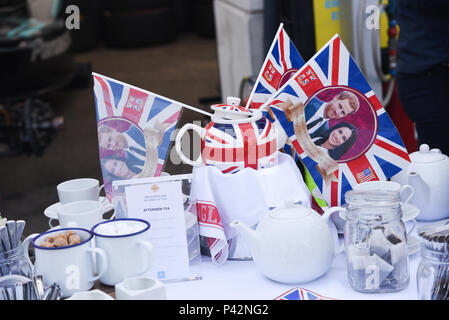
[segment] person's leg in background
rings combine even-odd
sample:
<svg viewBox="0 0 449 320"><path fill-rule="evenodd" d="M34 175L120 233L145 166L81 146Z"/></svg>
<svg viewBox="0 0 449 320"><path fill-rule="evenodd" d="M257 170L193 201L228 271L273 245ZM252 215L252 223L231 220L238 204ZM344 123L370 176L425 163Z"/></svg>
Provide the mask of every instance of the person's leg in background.
<svg viewBox="0 0 449 320"><path fill-rule="evenodd" d="M418 135L418 144L427 144L432 148L439 148L444 154L449 155L449 67L439 67L425 74L409 74L399 73L397 77L398 94L402 105L406 113L415 124Z"/></svg>

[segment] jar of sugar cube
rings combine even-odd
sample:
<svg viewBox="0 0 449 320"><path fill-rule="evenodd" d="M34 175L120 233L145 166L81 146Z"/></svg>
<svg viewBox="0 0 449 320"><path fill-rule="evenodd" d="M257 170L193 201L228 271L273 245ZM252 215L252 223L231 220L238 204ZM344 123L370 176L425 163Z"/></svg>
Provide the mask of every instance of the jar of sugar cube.
<svg viewBox="0 0 449 320"><path fill-rule="evenodd" d="M340 214L346 221L344 233L344 238L346 253L348 279L351 286L356 291L368 293L393 292L406 288L409 282L409 266L406 229L402 219L400 196L399 192L378 190L362 191L351 190L345 194L346 210Z"/></svg>

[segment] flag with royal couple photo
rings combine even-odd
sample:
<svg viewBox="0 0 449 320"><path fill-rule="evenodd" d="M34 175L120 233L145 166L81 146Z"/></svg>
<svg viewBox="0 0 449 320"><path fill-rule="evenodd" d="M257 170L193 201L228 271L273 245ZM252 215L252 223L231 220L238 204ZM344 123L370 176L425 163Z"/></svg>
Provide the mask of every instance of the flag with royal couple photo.
<svg viewBox="0 0 449 320"><path fill-rule="evenodd" d="M158 176L162 174L171 143L171 136L176 127L182 111L183 104L170 99L102 75L93 72L94 88L94 94L96 109L100 162L106 195L110 201L112 197L112 181Z"/></svg>
<svg viewBox="0 0 449 320"><path fill-rule="evenodd" d="M294 156L299 157L311 175L316 186L311 192L316 198L324 200L327 206L337 206L345 203L344 194L356 184L368 181L387 180L409 165L410 160L406 149L396 128L339 36L335 35L274 94L260 107L268 118L273 122L277 121L289 138L284 150Z"/></svg>

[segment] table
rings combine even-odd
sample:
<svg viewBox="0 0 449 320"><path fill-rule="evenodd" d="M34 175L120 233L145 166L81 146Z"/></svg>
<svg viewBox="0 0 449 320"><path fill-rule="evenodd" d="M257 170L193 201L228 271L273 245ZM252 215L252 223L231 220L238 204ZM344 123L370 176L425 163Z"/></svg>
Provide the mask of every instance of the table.
<svg viewBox="0 0 449 320"><path fill-rule="evenodd" d="M253 261L228 261L220 266L214 265L209 257L203 257L202 270L203 279L185 282L166 284L167 294L167 299L178 300L272 300L287 291L296 287L307 289L325 297L348 300L417 300L416 272L420 261L420 253L410 256L410 282L406 289L395 293L383 293L375 294L359 293L351 288L347 279L345 255L341 254L335 258L331 267L325 275L316 280L307 283L295 284L281 284L264 277L257 269Z"/></svg>
<svg viewBox="0 0 449 320"><path fill-rule="evenodd" d="M273 281L267 278L260 273L253 261L227 261L222 265L214 265L210 257L202 256L202 262L199 267L203 278L198 280L170 283L166 284L167 300L272 300L293 288L298 287L310 290L322 296L340 300L418 300L416 274L421 259L419 251L409 256L410 266L410 280L408 286L404 290L393 293L377 293L373 294L357 292L350 287L347 277L345 254L343 253L335 257L331 267L327 273L318 279L307 283L295 284L284 284ZM96 284L95 288L100 289L114 296L114 288ZM425 223L418 223L416 228L411 234L417 237L417 229Z"/></svg>

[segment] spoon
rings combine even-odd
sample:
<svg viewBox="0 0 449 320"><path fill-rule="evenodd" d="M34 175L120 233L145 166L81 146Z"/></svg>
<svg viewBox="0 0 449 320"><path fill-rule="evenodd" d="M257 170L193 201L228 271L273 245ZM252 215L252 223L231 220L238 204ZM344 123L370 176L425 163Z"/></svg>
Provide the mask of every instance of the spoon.
<svg viewBox="0 0 449 320"><path fill-rule="evenodd" d="M16 223L16 237L15 235L16 246L18 246L20 242L23 230L24 230L25 225L25 221L23 220L17 220Z"/></svg>
<svg viewBox="0 0 449 320"><path fill-rule="evenodd" d="M34 288L36 292L37 300L43 300L44 290L44 288L43 279L41 275L35 275L37 276L33 276L33 282Z"/></svg>
<svg viewBox="0 0 449 320"><path fill-rule="evenodd" d="M16 222L12 220L8 220L6 223L7 231L8 231L9 241L11 248L12 249L14 249L16 246L16 242L15 244L16 238Z"/></svg>
<svg viewBox="0 0 449 320"><path fill-rule="evenodd" d="M6 226L1 226L0 229L0 234L1 240L3 244L5 251L10 251L11 249L11 245L8 236L8 231Z"/></svg>

